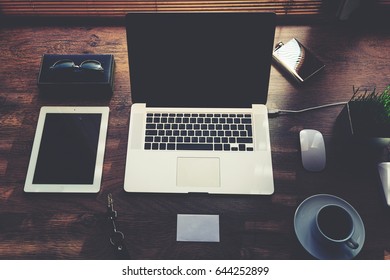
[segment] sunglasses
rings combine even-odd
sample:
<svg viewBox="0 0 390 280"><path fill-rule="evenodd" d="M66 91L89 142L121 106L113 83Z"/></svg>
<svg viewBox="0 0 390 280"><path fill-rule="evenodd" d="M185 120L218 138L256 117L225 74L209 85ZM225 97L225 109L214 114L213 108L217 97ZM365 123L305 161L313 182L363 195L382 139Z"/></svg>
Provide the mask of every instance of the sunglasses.
<svg viewBox="0 0 390 280"><path fill-rule="evenodd" d="M83 61L80 65L76 65L73 61L68 59L63 59L65 60L60 60L56 62L51 66L50 67L51 70L60 71L66 71L73 70L71 71L80 70L84 70L86 71L99 73L104 71L104 69L99 61L95 60L87 60Z"/></svg>

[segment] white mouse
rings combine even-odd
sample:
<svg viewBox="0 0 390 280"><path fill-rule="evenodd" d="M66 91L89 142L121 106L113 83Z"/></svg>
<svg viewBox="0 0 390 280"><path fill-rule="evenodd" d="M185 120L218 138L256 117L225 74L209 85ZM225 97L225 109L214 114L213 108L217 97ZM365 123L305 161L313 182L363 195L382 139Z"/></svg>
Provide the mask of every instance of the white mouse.
<svg viewBox="0 0 390 280"><path fill-rule="evenodd" d="M390 162L383 162L378 164L378 170L383 188L386 201L386 202L390 207Z"/></svg>
<svg viewBox="0 0 390 280"><path fill-rule="evenodd" d="M311 171L316 172L321 171L325 168L326 162L326 154L324 140L322 135L319 131L312 129L302 129L299 134L302 162L303 166L307 171Z"/></svg>

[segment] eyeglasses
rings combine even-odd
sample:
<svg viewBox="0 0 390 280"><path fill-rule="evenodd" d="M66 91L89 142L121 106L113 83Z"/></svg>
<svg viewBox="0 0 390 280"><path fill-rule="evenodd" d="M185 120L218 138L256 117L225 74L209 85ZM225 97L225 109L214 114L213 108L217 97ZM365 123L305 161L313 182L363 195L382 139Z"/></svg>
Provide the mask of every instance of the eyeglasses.
<svg viewBox="0 0 390 280"><path fill-rule="evenodd" d="M60 71L70 71L68 70L74 71L79 70L83 70L93 73L91 72L99 73L104 71L104 69L99 61L95 60L87 60L83 61L80 65L76 65L73 61L68 59L63 59L65 60L60 60L56 62L51 66L50 67L51 70Z"/></svg>

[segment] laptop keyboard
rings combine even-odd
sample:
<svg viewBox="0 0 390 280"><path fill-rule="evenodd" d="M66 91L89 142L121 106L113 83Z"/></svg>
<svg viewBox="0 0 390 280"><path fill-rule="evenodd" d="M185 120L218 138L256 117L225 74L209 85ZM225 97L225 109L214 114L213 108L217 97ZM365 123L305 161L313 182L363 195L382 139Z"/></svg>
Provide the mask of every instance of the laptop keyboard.
<svg viewBox="0 0 390 280"><path fill-rule="evenodd" d="M219 151L253 151L252 121L251 114L233 114L185 113L147 113L146 118L145 143L144 148L147 150L196 150Z"/></svg>

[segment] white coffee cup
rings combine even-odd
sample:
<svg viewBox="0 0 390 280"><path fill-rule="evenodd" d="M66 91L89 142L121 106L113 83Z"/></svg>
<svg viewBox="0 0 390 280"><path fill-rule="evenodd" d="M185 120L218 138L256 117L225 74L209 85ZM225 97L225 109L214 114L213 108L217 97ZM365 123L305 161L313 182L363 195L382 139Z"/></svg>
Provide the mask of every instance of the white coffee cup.
<svg viewBox="0 0 390 280"><path fill-rule="evenodd" d="M352 216L345 208L339 205L333 204L328 204L321 207L316 214L313 229L313 234L315 239L322 244L332 249L340 249L344 245L354 250L358 248L359 244L352 238L355 230Z"/></svg>

